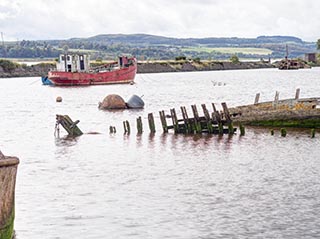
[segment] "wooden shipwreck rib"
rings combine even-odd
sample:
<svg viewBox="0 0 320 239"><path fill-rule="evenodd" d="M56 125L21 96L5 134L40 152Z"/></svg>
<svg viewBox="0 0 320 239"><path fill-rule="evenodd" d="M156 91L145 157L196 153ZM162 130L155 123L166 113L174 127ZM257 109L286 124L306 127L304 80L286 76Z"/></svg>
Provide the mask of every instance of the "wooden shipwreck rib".
<svg viewBox="0 0 320 239"><path fill-rule="evenodd" d="M79 127L76 125L81 121L77 120L74 123L68 115L56 115L56 120L55 135L57 132L57 136L59 136L59 125L61 125L68 133L68 135L74 137L79 136L83 134Z"/></svg>
<svg viewBox="0 0 320 239"><path fill-rule="evenodd" d="M297 89L295 98L289 99L279 100L279 92L276 92L275 97L273 101L258 103L260 94L256 95L255 103L251 105L247 105L230 108L230 114L232 118L235 123L242 123L248 125L290 127L299 127L320 128L320 97L312 98L299 98L300 90L301 89Z"/></svg>
<svg viewBox="0 0 320 239"><path fill-rule="evenodd" d="M203 133L216 134L234 134L236 130L233 126L229 111L226 103L221 103L223 109L223 113L219 113L214 104L212 102L213 112L211 115L207 109L205 104L201 105L203 112L204 117L199 115L196 105L191 105L192 112L194 117L189 119L186 107L180 107L182 116L182 119L178 119L177 114L175 109L170 109L170 117L172 121L172 125L168 125L166 121L166 116L163 110L159 112L162 126L164 133L168 132L168 130L173 129L175 133L189 134L193 134L195 133L199 134Z"/></svg>

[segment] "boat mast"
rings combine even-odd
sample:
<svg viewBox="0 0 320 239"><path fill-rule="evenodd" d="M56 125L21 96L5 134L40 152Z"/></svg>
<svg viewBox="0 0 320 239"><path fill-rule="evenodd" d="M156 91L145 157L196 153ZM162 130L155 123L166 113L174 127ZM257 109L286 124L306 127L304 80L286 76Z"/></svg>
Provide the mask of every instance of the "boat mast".
<svg viewBox="0 0 320 239"><path fill-rule="evenodd" d="M288 45L286 43L286 53L285 58L288 59Z"/></svg>

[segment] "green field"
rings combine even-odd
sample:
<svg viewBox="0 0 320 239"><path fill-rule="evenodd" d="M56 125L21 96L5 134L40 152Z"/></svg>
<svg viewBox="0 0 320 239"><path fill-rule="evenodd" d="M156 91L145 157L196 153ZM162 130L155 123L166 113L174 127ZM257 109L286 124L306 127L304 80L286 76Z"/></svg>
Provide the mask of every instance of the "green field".
<svg viewBox="0 0 320 239"><path fill-rule="evenodd" d="M207 47L189 47L187 48L182 48L183 51L192 51L200 53L201 52L212 53L217 52L215 53L233 54L241 53L246 54L252 54L263 55L267 55L272 53L272 50L264 48L260 48L240 47L217 47L213 48Z"/></svg>

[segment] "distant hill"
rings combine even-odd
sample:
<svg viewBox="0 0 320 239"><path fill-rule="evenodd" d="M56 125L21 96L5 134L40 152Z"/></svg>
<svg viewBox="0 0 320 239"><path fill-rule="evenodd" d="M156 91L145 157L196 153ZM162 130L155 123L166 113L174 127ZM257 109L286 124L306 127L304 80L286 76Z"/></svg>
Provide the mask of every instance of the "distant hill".
<svg viewBox="0 0 320 239"><path fill-rule="evenodd" d="M90 52L92 59L113 59L120 54L128 54L135 55L139 60L156 59L174 59L178 56L185 56L189 58L210 59L229 59L231 55L235 54L244 59L277 58L283 58L286 53L286 45L288 45L289 53L290 58L302 57L304 53L316 51L316 43L303 41L302 39L292 36L260 36L256 38L244 38L232 37L228 38L222 37L196 38L176 38L143 34L103 34L87 38L73 38L66 40L28 41L23 41L9 44L4 47L0 45L0 57L57 57L67 45L70 51Z"/></svg>
<svg viewBox="0 0 320 239"><path fill-rule="evenodd" d="M277 43L284 43L307 44L311 44L303 41L299 38L290 36L260 36L256 38L239 38L235 37L227 38L218 38L214 37L208 38L174 38L159 36L144 34L104 34L86 38L73 38L68 41L78 41L99 42L118 43L134 45L153 45L162 44L183 46L187 45L208 44L220 46L232 45L251 44Z"/></svg>

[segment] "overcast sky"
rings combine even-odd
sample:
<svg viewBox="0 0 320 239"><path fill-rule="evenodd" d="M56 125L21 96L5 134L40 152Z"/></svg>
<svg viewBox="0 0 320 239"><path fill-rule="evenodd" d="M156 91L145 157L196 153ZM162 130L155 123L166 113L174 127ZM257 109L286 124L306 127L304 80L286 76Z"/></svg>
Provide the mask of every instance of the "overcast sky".
<svg viewBox="0 0 320 239"><path fill-rule="evenodd" d="M307 41L316 41L320 36L320 0L194 0L71 0L0 0L0 30L3 34L5 40L29 40L66 39L74 37L88 37L100 34L116 34L121 33L126 34L141 33L183 38L194 37L198 38L205 37L256 37L262 35L289 35L299 37Z"/></svg>

